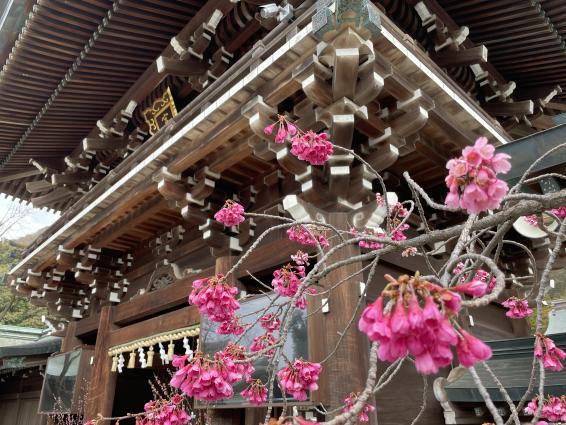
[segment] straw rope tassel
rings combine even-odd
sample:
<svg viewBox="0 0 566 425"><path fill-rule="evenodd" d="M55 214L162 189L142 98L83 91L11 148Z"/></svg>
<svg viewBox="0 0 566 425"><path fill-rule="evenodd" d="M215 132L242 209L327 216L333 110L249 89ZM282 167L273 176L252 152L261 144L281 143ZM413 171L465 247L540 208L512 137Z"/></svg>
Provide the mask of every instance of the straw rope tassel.
<svg viewBox="0 0 566 425"><path fill-rule="evenodd" d="M115 355L112 360L111 372L116 372L117 370L118 357L119 356Z"/></svg>
<svg viewBox="0 0 566 425"><path fill-rule="evenodd" d="M135 361L136 355L135 351L132 351L130 354L129 360L127 368L130 369L136 368L135 367Z"/></svg>
<svg viewBox="0 0 566 425"><path fill-rule="evenodd" d="M173 360L174 352L174 344L172 339L169 343L168 348L168 357L169 361L171 361Z"/></svg>
<svg viewBox="0 0 566 425"><path fill-rule="evenodd" d="M153 366L153 362L154 352L153 346L150 346L148 351L147 354L147 367L151 367Z"/></svg>

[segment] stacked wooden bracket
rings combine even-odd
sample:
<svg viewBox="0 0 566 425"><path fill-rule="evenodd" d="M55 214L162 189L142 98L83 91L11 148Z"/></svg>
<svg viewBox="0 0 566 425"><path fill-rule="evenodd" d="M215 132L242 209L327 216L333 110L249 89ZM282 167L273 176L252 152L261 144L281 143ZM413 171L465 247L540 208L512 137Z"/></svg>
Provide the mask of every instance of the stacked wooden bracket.
<svg viewBox="0 0 566 425"><path fill-rule="evenodd" d="M10 285L17 293L29 295L33 304L47 306L52 313L68 318L83 318L89 309L91 301L118 303L127 291L129 284L128 280L123 277L132 264L132 256L115 251L88 246L78 249L66 249L60 245L56 265L41 272L29 269L26 274L11 281Z"/></svg>

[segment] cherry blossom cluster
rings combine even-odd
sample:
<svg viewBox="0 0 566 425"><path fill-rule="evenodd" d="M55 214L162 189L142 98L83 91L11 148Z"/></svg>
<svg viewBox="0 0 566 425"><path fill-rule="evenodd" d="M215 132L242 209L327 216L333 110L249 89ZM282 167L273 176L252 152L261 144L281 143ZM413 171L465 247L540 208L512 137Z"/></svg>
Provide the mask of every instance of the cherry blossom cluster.
<svg viewBox="0 0 566 425"><path fill-rule="evenodd" d="M541 418L553 422L566 422L566 396L557 397L549 394L543 402L541 413ZM534 415L538 409L539 397L536 397L530 401L525 409L525 414ZM547 423L542 421L537 423L542 425Z"/></svg>
<svg viewBox="0 0 566 425"><path fill-rule="evenodd" d="M540 333L536 333L535 336L536 341L535 344L534 354L537 359L542 359L544 367L553 371L561 371L564 367L561 361L566 359L566 353L555 345L554 341Z"/></svg>
<svg viewBox="0 0 566 425"><path fill-rule="evenodd" d="M291 147L291 153L300 159L308 162L313 165L323 165L333 153L334 148L326 133L316 133L311 130L304 132L300 130L283 116L279 116L278 121L264 128L264 133L269 136L273 134L276 126L278 127L275 137L275 143L283 143L290 139Z"/></svg>
<svg viewBox="0 0 566 425"><path fill-rule="evenodd" d="M300 265L295 265L287 264L287 265L277 270L275 270L273 274L272 285L274 289L279 295L291 298L294 297L298 290L301 283L301 279L305 277L305 267ZM296 306L301 309L306 308L307 303L305 294L314 294L315 290L311 287L306 289L297 299Z"/></svg>
<svg viewBox="0 0 566 425"><path fill-rule="evenodd" d="M208 316L209 319L216 322L231 322L234 318L234 312L241 307L234 297L238 292L237 288L227 283L224 278L224 274L217 274L215 277L200 279L193 281L193 288L189 298L189 303L196 306L201 314Z"/></svg>
<svg viewBox="0 0 566 425"><path fill-rule="evenodd" d="M172 364L178 369L170 383L172 387L177 388L190 397L200 400L212 401L232 398L234 393L232 385L243 378L248 378L255 369L248 363L235 363L243 358L244 348L231 343L225 350L217 353L212 357L197 351L190 361L188 356L174 356Z"/></svg>
<svg viewBox="0 0 566 425"><path fill-rule="evenodd" d="M241 324L238 318L234 316L229 320L223 321L220 325L216 330L217 334L230 335L228 334L238 335L242 335L245 331L246 328Z"/></svg>
<svg viewBox="0 0 566 425"><path fill-rule="evenodd" d="M527 299L520 299L516 297L512 297L501 303L504 307L510 309L506 312L506 316L515 319L521 319L530 316L534 311L529 307Z"/></svg>
<svg viewBox="0 0 566 425"><path fill-rule="evenodd" d="M551 211L557 218L562 219L566 218L566 206L560 206L562 207L552 209Z"/></svg>
<svg viewBox="0 0 566 425"><path fill-rule="evenodd" d="M252 405L260 405L264 404L267 400L267 395L268 393L267 388L260 379L251 379L251 378L246 381L250 385L240 392L240 395L249 401Z"/></svg>
<svg viewBox="0 0 566 425"><path fill-rule="evenodd" d="M240 204L232 200L226 200L224 206L218 211L214 214L214 218L219 222L228 227L238 225L245 220L244 213L244 207Z"/></svg>
<svg viewBox="0 0 566 425"><path fill-rule="evenodd" d="M318 385L317 382L322 368L320 364L306 361L302 359L296 359L293 363L282 369L277 373L282 390L291 395L297 400L302 401L307 400L307 391L313 391L318 389Z"/></svg>
<svg viewBox="0 0 566 425"><path fill-rule="evenodd" d="M495 147L488 143L487 138L481 137L476 140L475 145L464 148L461 157L448 161L447 166L449 173L445 180L449 191L446 200L446 205L453 208L461 208L474 215L481 212L498 208L503 198L508 191L508 186L504 181L497 178L497 173L507 173L511 167L509 155L502 153L495 154Z"/></svg>
<svg viewBox="0 0 566 425"><path fill-rule="evenodd" d="M380 238L384 238L386 235L382 232L378 232L368 228L362 231L358 231L357 229L353 228L349 231L357 238L364 236L370 236ZM374 250L383 248L384 244L380 242L371 240L360 240L359 245L362 248L370 249Z"/></svg>
<svg viewBox="0 0 566 425"><path fill-rule="evenodd" d="M299 250L293 255L291 255L291 259L298 265L302 265L307 266L310 264L309 261L309 257L308 253L306 253L300 250Z"/></svg>
<svg viewBox="0 0 566 425"><path fill-rule="evenodd" d="M266 314L260 317L260 324L262 328L269 332L278 331L280 328L281 323L278 317L273 314Z"/></svg>
<svg viewBox="0 0 566 425"><path fill-rule="evenodd" d="M295 241L299 243L304 245L315 246L319 244L324 247L328 247L329 243L322 231L315 226L305 225L297 225L288 229L287 233L289 240Z"/></svg>
<svg viewBox="0 0 566 425"><path fill-rule="evenodd" d="M358 415L358 420L361 422L368 422L369 418L368 414L375 411L375 407L368 403L366 403ZM352 392L348 395L344 401L345 405L343 412L347 412L351 410L359 397L359 393Z"/></svg>
<svg viewBox="0 0 566 425"><path fill-rule="evenodd" d="M182 408L183 397L177 394L170 401L160 400L147 402L144 406L145 415L136 418L136 425L184 425L189 423L191 418L189 414Z"/></svg>
<svg viewBox="0 0 566 425"><path fill-rule="evenodd" d="M392 362L409 354L414 357L417 371L423 374L437 373L439 368L448 366L453 358L451 347L456 346L460 363L467 368L479 361L485 360L491 357L491 350L485 343L462 330L458 331L454 328L455 322L451 320L461 309L461 298L458 293L421 279L417 276L411 277L405 275L396 279L386 274L387 285L375 302L366 307L359 321L359 329L368 335L370 340L379 342L378 356L381 360ZM385 298L389 298L389 302L385 303Z"/></svg>
<svg viewBox="0 0 566 425"><path fill-rule="evenodd" d="M250 347L250 352L259 352L273 346L277 341L275 337L273 336L271 332L267 332L260 336L255 336ZM275 348L273 348L263 353L264 356L270 358L275 354Z"/></svg>
<svg viewBox="0 0 566 425"><path fill-rule="evenodd" d="M466 293L463 289L467 286L469 286L471 290L475 292L474 294L467 293L469 295L476 296L480 296L491 293L495 287L496 283L496 278L492 275L486 271L482 269L478 269L473 278L474 279L469 280L469 274L465 272L460 278L460 283L464 282L469 281L469 285L459 285L460 290L465 293ZM460 261L453 270L453 274L460 274L466 265Z"/></svg>

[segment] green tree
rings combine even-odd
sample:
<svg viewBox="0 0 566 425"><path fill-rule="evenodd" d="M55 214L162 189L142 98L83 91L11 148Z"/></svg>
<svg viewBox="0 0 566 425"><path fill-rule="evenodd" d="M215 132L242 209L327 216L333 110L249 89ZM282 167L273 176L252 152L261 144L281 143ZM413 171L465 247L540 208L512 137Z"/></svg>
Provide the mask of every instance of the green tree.
<svg viewBox="0 0 566 425"><path fill-rule="evenodd" d="M42 315L47 315L47 309L35 306L31 304L28 298L15 295L6 284L5 276L12 266L18 262L22 254L23 248L13 241L0 241L0 283L0 313L0 324L30 327L44 328L41 318Z"/></svg>

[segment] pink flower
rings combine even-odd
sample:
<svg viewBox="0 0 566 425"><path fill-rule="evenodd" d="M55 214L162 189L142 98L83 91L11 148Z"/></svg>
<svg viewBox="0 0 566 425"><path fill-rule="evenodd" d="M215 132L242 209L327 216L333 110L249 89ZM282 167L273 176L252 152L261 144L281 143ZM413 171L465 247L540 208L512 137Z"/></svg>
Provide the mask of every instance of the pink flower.
<svg viewBox="0 0 566 425"><path fill-rule="evenodd" d="M307 133L293 137L292 144L291 153L300 159L308 162L313 165L323 165L333 153L333 146L326 133L315 134L313 131L309 130Z"/></svg>
<svg viewBox="0 0 566 425"><path fill-rule="evenodd" d="M241 376L231 372L228 366L233 367L233 364L226 365L222 356L217 354L214 359L197 352L191 361L177 370L170 383L172 387L180 389L184 393L191 397L201 400L213 401L231 398L233 394L232 384L241 378Z"/></svg>
<svg viewBox="0 0 566 425"><path fill-rule="evenodd" d="M214 277L203 279L198 279L193 282L193 289L189 297L189 303L198 307L200 313L209 317L210 320L217 322L233 321L234 311L241 307L234 297L239 290L225 282L223 274L219 274Z"/></svg>
<svg viewBox="0 0 566 425"><path fill-rule="evenodd" d="M283 296L292 297L295 295L300 285L302 278L305 277L305 271L304 266L293 266L289 264L275 271L274 270L272 284L274 291Z"/></svg>
<svg viewBox="0 0 566 425"><path fill-rule="evenodd" d="M488 289L488 285L481 280L472 280L465 283L457 285L451 289L474 297L480 297L486 294Z"/></svg>
<svg viewBox="0 0 566 425"><path fill-rule="evenodd" d="M300 359L296 359L293 363L282 369L277 373L282 390L291 395L298 401L303 401L307 399L307 395L306 391L313 391L318 389L318 385L317 383L321 369L321 365L317 363L313 363Z"/></svg>
<svg viewBox="0 0 566 425"><path fill-rule="evenodd" d="M536 413L538 406L539 400L542 400L541 419L537 424L549 424L544 419L556 423L560 422L561 423L566 421L566 396L557 397L549 394L546 399L539 395L530 401L524 410L526 414L533 415Z"/></svg>
<svg viewBox="0 0 566 425"><path fill-rule="evenodd" d="M563 207L555 208L554 208L551 210L552 212L557 218L562 219L566 217L566 206L561 206Z"/></svg>
<svg viewBox="0 0 566 425"><path fill-rule="evenodd" d="M262 328L269 332L271 332L276 331L280 329L280 320L273 314L266 314L261 317L259 321Z"/></svg>
<svg viewBox="0 0 566 425"><path fill-rule="evenodd" d="M303 265L308 266L309 264L309 257L308 253L305 253L299 250L293 255L291 255L291 259L298 265Z"/></svg>
<svg viewBox="0 0 566 425"><path fill-rule="evenodd" d="M297 225L288 229L287 233L289 240L295 241L304 245L315 246L319 244L323 247L328 247L329 243L323 233L314 226Z"/></svg>
<svg viewBox="0 0 566 425"><path fill-rule="evenodd" d="M375 411L375 407L369 403L365 403L362 409L358 415L358 420L361 422L368 422L369 418L368 413ZM347 412L351 410L359 397L359 393L355 393L353 392L348 395L344 401L345 405L343 412Z"/></svg>
<svg viewBox="0 0 566 425"><path fill-rule="evenodd" d="M266 387L260 379L252 380L251 379L247 381L250 385L241 392L241 396L248 400L252 404L257 405L261 405L267 402L267 394L268 392Z"/></svg>
<svg viewBox="0 0 566 425"><path fill-rule="evenodd" d="M473 367L477 361L484 361L490 358L492 354L491 348L482 341L463 330L460 330L462 336L458 339L457 352L460 363L465 367Z"/></svg>
<svg viewBox="0 0 566 425"><path fill-rule="evenodd" d="M243 206L236 202L231 200L227 200L224 205L222 209L215 213L214 218L219 222L223 224L227 227L238 225L244 221L245 219L243 215L244 214L244 210Z"/></svg>
<svg viewBox="0 0 566 425"><path fill-rule="evenodd" d="M406 248L403 252L402 250L401 256L404 257L415 256L417 253L418 252L416 247L408 247L410 248Z"/></svg>
<svg viewBox="0 0 566 425"><path fill-rule="evenodd" d="M509 155L500 153L494 155L495 148L489 143L485 137L478 138L473 146L464 147L461 158L449 160L447 166L449 173L445 180L449 191L445 201L446 205L452 208L462 208L467 210L470 214L498 208L508 189L507 183L497 178L497 173L507 173L511 167Z"/></svg>
<svg viewBox="0 0 566 425"><path fill-rule="evenodd" d="M437 373L439 368L447 366L452 362L452 354L451 347L457 344L458 337L447 315L456 313L459 308L459 295L451 291L428 282L406 276L400 277L398 281L388 276L390 283L374 303L367 306L364 310L358 324L360 330L368 335L370 340L379 342L378 355L380 360L392 362L409 354L414 357L417 371L423 374ZM384 309L384 295L392 297L395 302L388 305L392 308ZM430 295L421 296L426 293L433 293L434 297Z"/></svg>
<svg viewBox="0 0 566 425"><path fill-rule="evenodd" d="M271 135L273 132L275 125L275 123L274 123L270 125L269 125L264 128L264 134L269 135Z"/></svg>
<svg viewBox="0 0 566 425"><path fill-rule="evenodd" d="M527 414L534 415L538 408L538 397L535 397L528 403L524 410Z"/></svg>
<svg viewBox="0 0 566 425"><path fill-rule="evenodd" d="M216 333L226 335L232 334L235 335L240 335L244 333L245 329L239 322L238 318L234 317L229 320L223 321L220 326L216 329Z"/></svg>
<svg viewBox="0 0 566 425"><path fill-rule="evenodd" d="M183 398L179 395L174 396L182 399L177 403L172 402L174 401L169 402L165 400L159 400L146 403L144 407L145 415L136 418L136 425L184 425L190 422L190 418L186 411L184 411L180 405Z"/></svg>
<svg viewBox="0 0 566 425"><path fill-rule="evenodd" d="M277 341L269 331L263 335L254 337L254 338L250 347L250 352L257 352L262 351L269 348L273 346ZM262 354L266 357L271 358L275 353L275 347Z"/></svg>
<svg viewBox="0 0 566 425"><path fill-rule="evenodd" d="M561 371L563 368L562 360L566 359L566 353L555 345L553 340L537 332L535 335L536 340L534 354L536 358L543 360L544 367L553 371Z"/></svg>
<svg viewBox="0 0 566 425"><path fill-rule="evenodd" d="M354 228L349 231L357 238L367 235L368 236L379 238L384 238L386 235L383 233L377 232L371 229L366 229L361 232ZM374 250L383 248L383 243L377 241L367 240L360 240L358 244L361 248L365 248Z"/></svg>
<svg viewBox="0 0 566 425"><path fill-rule="evenodd" d="M506 316L515 319L519 319L527 317L531 315L533 311L528 305L528 301L525 299L519 299L515 297L511 297L502 303L503 306L509 309L506 313Z"/></svg>
<svg viewBox="0 0 566 425"><path fill-rule="evenodd" d="M507 173L511 168L511 164L508 160L512 158L508 154L502 153L496 153L491 160L491 164L495 173Z"/></svg>

